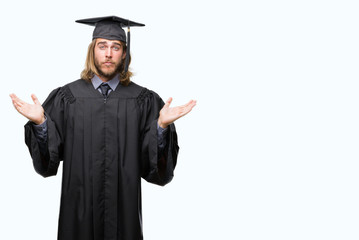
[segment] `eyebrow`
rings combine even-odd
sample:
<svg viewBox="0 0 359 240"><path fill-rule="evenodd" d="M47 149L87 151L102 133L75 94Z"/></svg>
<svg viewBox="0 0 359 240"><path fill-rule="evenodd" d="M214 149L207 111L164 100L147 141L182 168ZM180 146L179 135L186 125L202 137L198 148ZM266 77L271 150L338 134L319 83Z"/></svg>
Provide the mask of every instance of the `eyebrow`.
<svg viewBox="0 0 359 240"><path fill-rule="evenodd" d="M122 44L115 42L112 43L115 45L122 46Z"/></svg>
<svg viewBox="0 0 359 240"><path fill-rule="evenodd" d="M108 44L108 42L106 41L100 41L102 42L98 42L97 45L104 44ZM122 48L122 45L120 43L114 42L111 44L121 46Z"/></svg>
<svg viewBox="0 0 359 240"><path fill-rule="evenodd" d="M107 42L105 41L101 41L103 42L98 42L97 45L102 44L107 44Z"/></svg>

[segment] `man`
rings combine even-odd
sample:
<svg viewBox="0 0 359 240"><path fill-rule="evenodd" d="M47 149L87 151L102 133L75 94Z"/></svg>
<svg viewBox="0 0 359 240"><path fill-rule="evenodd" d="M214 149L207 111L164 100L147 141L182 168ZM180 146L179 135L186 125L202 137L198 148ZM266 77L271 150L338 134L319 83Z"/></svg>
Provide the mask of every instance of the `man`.
<svg viewBox="0 0 359 240"><path fill-rule="evenodd" d="M29 104L21 100L14 94L10 95L17 111L30 120L25 126L25 140L33 160L35 170L44 177L55 175L61 160L63 161L63 174L58 235L59 240L142 240L141 191L141 177L152 183L164 185L171 181L176 164L178 151L177 136L173 122L191 111L197 102L192 100L183 106L171 107L171 98L164 104L157 94L130 81L132 73L127 69L130 62L129 40L126 47L126 35L121 26L144 26L137 23L113 16L108 17L79 20L77 22L95 25L92 42L89 47L85 70L81 73L81 79L54 90L49 96L42 106L35 95L31 96L35 104Z"/></svg>

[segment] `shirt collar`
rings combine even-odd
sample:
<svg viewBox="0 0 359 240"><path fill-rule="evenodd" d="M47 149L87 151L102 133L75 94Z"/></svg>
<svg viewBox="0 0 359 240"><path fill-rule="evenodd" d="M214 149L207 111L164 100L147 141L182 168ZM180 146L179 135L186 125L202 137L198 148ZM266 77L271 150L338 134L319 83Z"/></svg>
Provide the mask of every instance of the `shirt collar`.
<svg viewBox="0 0 359 240"><path fill-rule="evenodd" d="M115 90L118 85L120 81L119 78L119 74L116 75L116 76L107 82L108 84L112 90L113 91ZM91 80L92 83L94 88L96 89L104 82L96 75L94 75L94 76Z"/></svg>

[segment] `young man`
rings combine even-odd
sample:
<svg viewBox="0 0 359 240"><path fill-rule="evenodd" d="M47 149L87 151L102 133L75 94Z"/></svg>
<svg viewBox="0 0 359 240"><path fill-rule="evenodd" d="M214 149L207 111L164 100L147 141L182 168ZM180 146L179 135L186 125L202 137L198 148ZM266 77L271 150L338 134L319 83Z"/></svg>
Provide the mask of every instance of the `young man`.
<svg viewBox="0 0 359 240"><path fill-rule="evenodd" d="M127 69L130 62L129 40L126 47L126 35L121 26L144 26L140 24L112 16L108 17L79 20L77 22L94 25L93 40L89 47L86 66L81 75L81 79L54 90L49 96L42 107L35 95L31 95L35 104L29 104L21 100L14 94L10 95L16 110L30 120L25 126L25 140L33 160L35 170L44 177L55 175L60 161L63 161L63 175L58 235L59 240L142 240L141 191L141 177L152 183L164 185L171 181L176 164L178 151L177 136L173 122L191 111L197 102L193 101L178 107L170 107L171 97L165 104L157 94L130 81L132 73Z"/></svg>

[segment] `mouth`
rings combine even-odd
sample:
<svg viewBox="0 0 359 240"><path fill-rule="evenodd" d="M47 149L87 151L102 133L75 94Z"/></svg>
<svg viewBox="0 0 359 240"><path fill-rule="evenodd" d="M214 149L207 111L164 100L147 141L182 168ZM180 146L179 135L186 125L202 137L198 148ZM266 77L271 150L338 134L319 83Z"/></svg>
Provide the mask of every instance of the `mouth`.
<svg viewBox="0 0 359 240"><path fill-rule="evenodd" d="M113 62L104 62L103 65L108 66L110 66L114 64Z"/></svg>

